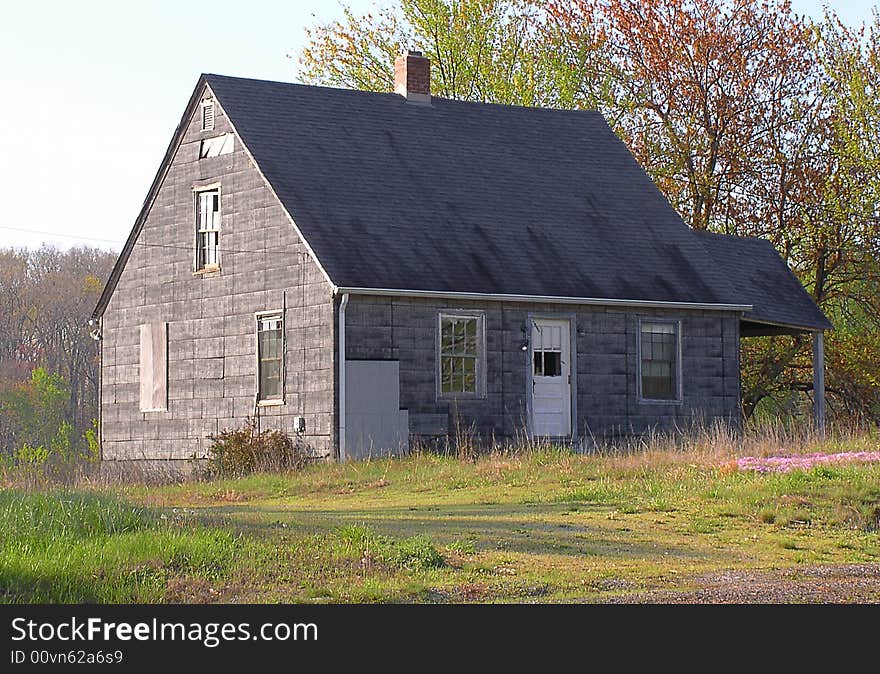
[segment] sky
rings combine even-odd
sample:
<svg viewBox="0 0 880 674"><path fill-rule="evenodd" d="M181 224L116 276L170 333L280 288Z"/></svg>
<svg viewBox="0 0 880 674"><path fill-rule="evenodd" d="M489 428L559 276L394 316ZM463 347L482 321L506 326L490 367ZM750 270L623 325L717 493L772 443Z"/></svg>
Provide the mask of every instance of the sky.
<svg viewBox="0 0 880 674"><path fill-rule="evenodd" d="M306 41L305 27L342 16L340 3L296 0L213 0L209 3L184 0L152 0L138 3L127 0L30 1L4 3L0 33L0 248L9 246L38 248L44 243L63 248L82 244L118 250L129 233L197 79L202 72L285 81L296 81L296 57ZM826 3L852 26L869 19L878 0L793 0L794 11L819 19ZM360 15L375 7L374 0L348 0L344 3Z"/></svg>

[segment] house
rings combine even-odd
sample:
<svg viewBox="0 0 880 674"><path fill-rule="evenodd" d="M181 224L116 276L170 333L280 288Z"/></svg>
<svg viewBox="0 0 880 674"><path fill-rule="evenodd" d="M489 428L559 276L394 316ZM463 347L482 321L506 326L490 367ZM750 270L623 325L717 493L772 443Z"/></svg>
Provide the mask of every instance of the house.
<svg viewBox="0 0 880 674"><path fill-rule="evenodd" d="M415 439L431 442L465 430L489 442L530 435L583 445L593 438L643 433L717 421L740 426L740 340L753 334L814 333L820 383L822 335L831 326L769 242L690 231L598 112L528 108L437 99L429 95L429 62L411 51L395 63L396 93L385 94L207 75L201 76L93 316L101 341L101 441L104 460L180 460L205 453L211 435L256 417L260 425L299 435L316 456L344 459L395 451Z"/></svg>

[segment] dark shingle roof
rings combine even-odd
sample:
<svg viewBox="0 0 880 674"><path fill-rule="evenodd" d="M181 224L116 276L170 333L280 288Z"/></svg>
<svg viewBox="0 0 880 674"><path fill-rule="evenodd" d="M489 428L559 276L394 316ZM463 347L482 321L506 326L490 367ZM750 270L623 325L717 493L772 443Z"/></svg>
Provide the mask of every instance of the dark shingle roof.
<svg viewBox="0 0 880 674"><path fill-rule="evenodd" d="M408 104L401 96L208 75L204 76L250 152L336 286L659 301L741 304L727 278L598 113L480 104L434 99L431 106Z"/></svg>
<svg viewBox="0 0 880 674"><path fill-rule="evenodd" d="M752 305L753 309L744 315L745 320L807 329L822 330L833 329L831 324L771 243L763 239L724 235L707 232L693 232L703 243L720 270L730 279L734 287L735 296L743 303Z"/></svg>

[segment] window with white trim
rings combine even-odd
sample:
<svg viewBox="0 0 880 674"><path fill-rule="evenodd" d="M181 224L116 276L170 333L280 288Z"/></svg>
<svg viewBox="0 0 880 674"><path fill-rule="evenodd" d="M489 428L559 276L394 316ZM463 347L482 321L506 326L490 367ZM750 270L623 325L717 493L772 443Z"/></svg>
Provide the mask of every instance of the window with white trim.
<svg viewBox="0 0 880 674"><path fill-rule="evenodd" d="M439 314L439 356L438 360L439 394L443 396L464 396L477 397L482 395L482 387L484 353L484 323L482 315Z"/></svg>
<svg viewBox="0 0 880 674"><path fill-rule="evenodd" d="M665 321L643 320L640 324L640 386L641 398L645 400L676 401L680 396L679 347L679 336L678 321Z"/></svg>
<svg viewBox="0 0 880 674"><path fill-rule="evenodd" d="M262 402L269 401L281 401L283 397L283 344L284 340L283 331L283 315L279 312L271 314L261 314L257 316L257 322L258 400Z"/></svg>
<svg viewBox="0 0 880 674"><path fill-rule="evenodd" d="M219 269L220 202L220 189L212 189L196 192L196 271Z"/></svg>

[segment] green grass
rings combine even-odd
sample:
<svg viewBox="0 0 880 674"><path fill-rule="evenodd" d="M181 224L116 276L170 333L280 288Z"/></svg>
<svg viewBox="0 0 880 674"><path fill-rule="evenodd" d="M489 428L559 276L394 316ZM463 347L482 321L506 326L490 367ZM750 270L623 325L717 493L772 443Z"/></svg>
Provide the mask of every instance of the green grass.
<svg viewBox="0 0 880 674"><path fill-rule="evenodd" d="M0 600L7 602L148 602L170 598L175 581L195 578L213 581L222 579L240 548L234 533L187 523L185 514L173 511L166 513L127 503L103 494L67 492L29 494L15 491L0 492Z"/></svg>
<svg viewBox="0 0 880 674"><path fill-rule="evenodd" d="M880 465L833 466L786 474L763 475L733 471L726 460L683 452L651 453L626 456L578 456L559 450L516 456L488 456L470 464L432 455L360 463L316 465L297 473L164 486L101 487L89 492L35 494L8 491L0 499L0 586L6 601L207 601L289 602L590 601L648 589L686 587L695 576L723 569L782 568L816 564L880 562Z"/></svg>

